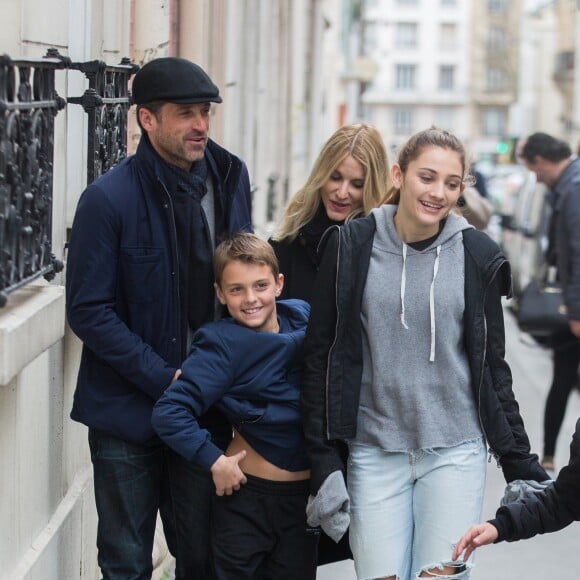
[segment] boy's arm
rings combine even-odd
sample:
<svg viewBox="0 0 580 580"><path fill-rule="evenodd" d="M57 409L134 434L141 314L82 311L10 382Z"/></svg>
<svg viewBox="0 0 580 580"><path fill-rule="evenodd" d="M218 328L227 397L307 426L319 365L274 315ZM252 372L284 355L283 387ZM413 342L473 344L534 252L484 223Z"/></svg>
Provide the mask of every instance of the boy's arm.
<svg viewBox="0 0 580 580"><path fill-rule="evenodd" d="M580 520L580 418L576 425L576 429L570 448L570 459L568 465L561 470L555 482L541 492L535 493L500 508L497 512L495 518L484 524L473 526L459 541L452 555L455 561L465 549L464 560L478 547L494 542L513 541L530 538L538 534L558 531L576 520Z"/></svg>
<svg viewBox="0 0 580 580"><path fill-rule="evenodd" d="M179 454L209 470L219 457L223 455L223 451L212 442L209 432L199 426L198 420L212 404L220 400L230 387L233 381L234 365L228 349L216 332L203 327L196 332L190 353L182 366L181 375L166 390L154 406L152 417L153 427L163 441Z"/></svg>
<svg viewBox="0 0 580 580"><path fill-rule="evenodd" d="M558 531L571 523L574 518L552 483L544 491L533 494L499 508L494 519L489 521L498 529L497 541L514 541L531 538L536 535Z"/></svg>
<svg viewBox="0 0 580 580"><path fill-rule="evenodd" d="M576 429L570 447L570 456L569 463L559 473L557 479L542 492L536 493L501 508L497 511L495 519L491 521L498 529L499 533L498 541L513 541L529 538L539 534L554 532L564 528L574 521L580 519L580 420L577 420Z"/></svg>
<svg viewBox="0 0 580 580"><path fill-rule="evenodd" d="M452 559L457 560L463 551L463 561L466 561L474 550L482 546L503 541L510 542L530 538L536 535L560 530L570 524L574 520L570 512L559 496L553 483L544 490L530 495L499 508L494 519L471 527L459 541L452 554Z"/></svg>

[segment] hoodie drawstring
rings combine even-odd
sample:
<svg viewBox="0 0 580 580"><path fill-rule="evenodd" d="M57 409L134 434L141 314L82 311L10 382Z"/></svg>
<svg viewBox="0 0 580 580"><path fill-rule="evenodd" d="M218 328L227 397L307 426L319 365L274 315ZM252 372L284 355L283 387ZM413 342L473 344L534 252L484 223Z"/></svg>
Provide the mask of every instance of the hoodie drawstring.
<svg viewBox="0 0 580 580"><path fill-rule="evenodd" d="M433 271L433 278L430 287L430 319L431 341L430 354L429 361L432 362L435 360L435 311L434 292L434 288L435 280L437 275L439 264L439 259L441 248L440 244L436 249L437 253L436 254Z"/></svg>
<svg viewBox="0 0 580 580"><path fill-rule="evenodd" d="M400 292L401 304L401 313L400 317L402 326L406 329L410 328L406 325L405 314L405 296L406 274L406 265L407 249L407 245L403 242L403 266L402 271Z"/></svg>
<svg viewBox="0 0 580 580"><path fill-rule="evenodd" d="M430 320L430 352L429 361L434 363L435 357L435 340L436 336L435 321L435 310L434 287L438 271L441 246L436 246L436 256L433 269L433 277L430 286L429 300ZM406 322L405 315L405 299L406 275L407 245L403 243L403 266L402 270L400 291L401 307L401 312L400 317L402 326L406 329L409 328Z"/></svg>

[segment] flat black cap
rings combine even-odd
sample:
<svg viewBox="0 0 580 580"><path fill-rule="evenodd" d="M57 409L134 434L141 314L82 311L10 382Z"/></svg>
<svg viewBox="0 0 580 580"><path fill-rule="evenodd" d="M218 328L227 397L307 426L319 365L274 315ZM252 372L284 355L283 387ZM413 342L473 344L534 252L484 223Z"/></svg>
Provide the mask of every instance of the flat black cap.
<svg viewBox="0 0 580 580"><path fill-rule="evenodd" d="M212 81L206 72L198 65L188 60L177 57L162 57L150 61L140 68L133 79L132 88L132 97L133 103L140 105L158 101L171 102L181 104L191 104L209 102L221 103L222 99L219 95L219 89Z"/></svg>

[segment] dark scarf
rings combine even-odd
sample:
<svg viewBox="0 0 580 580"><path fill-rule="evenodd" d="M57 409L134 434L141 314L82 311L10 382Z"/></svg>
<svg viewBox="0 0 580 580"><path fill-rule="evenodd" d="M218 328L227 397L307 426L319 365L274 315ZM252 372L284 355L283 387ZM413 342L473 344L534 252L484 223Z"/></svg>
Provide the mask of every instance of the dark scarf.
<svg viewBox="0 0 580 580"><path fill-rule="evenodd" d="M213 247L209 226L201 202L207 191L208 165L205 158L193 163L189 172L169 164L163 164L167 169L165 176L171 186L169 191L172 197L178 244L180 284L181 312L188 314L182 317L182 338L186 341L188 327L194 331L204 323L213 319L214 310L213 271L212 263Z"/></svg>
<svg viewBox="0 0 580 580"><path fill-rule="evenodd" d="M317 251L320 240L325 231L330 227L334 225L343 225L343 221L337 222L328 218L324 204L321 203L314 217L300 229L297 238L300 244L304 247L313 263L318 264Z"/></svg>

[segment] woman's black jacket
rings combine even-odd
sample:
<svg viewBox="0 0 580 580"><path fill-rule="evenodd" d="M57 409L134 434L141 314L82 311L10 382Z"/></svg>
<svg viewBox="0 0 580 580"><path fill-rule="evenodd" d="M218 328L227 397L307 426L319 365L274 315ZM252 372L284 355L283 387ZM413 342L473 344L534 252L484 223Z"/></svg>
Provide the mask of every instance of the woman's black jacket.
<svg viewBox="0 0 580 580"><path fill-rule="evenodd" d="M376 224L373 214L328 231L315 286L310 320L305 341L305 366L302 391L302 408L307 444L311 461L311 493L315 495L327 476L337 470L345 471L343 442L355 437L362 371L362 335L360 319L361 305ZM550 478L539 464L537 455L530 453L530 446L512 389L511 371L505 360L505 336L501 296L509 294L511 287L511 272L507 261L495 243L484 233L472 229L463 231L465 253L465 288L464 339L470 367L473 391L483 432L492 453L502 468L506 481L521 479L543 481Z"/></svg>
<svg viewBox="0 0 580 580"><path fill-rule="evenodd" d="M580 520L580 419L576 422L576 427L570 447L570 459L568 465L561 470L555 482L541 492L532 494L525 498L502 507L498 511L495 519L490 522L498 529L499 535L497 541L513 541L529 538L539 534L557 531L567 526L572 522Z"/></svg>
<svg viewBox="0 0 580 580"><path fill-rule="evenodd" d="M270 239L269 243L273 248L279 263L279 270L284 276L284 285L279 300L297 298L310 302L318 265L316 253L318 242L310 244L300 235L290 242L286 240L280 241Z"/></svg>

